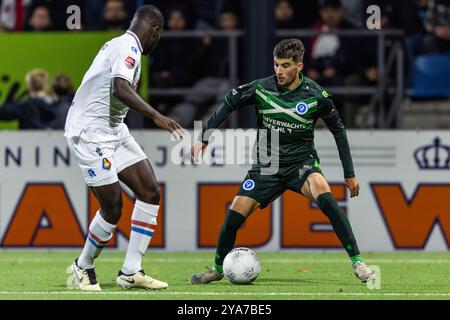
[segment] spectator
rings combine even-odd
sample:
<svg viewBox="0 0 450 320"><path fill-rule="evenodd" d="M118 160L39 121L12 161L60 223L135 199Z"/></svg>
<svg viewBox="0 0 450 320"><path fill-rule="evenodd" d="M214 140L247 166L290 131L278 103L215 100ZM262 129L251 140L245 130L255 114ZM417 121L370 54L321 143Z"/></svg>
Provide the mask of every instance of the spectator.
<svg viewBox="0 0 450 320"><path fill-rule="evenodd" d="M150 88L159 88L190 87L199 79L200 57L198 53L202 43L196 38L162 38L159 45L149 59ZM186 8L183 6L175 6L168 10L166 26L167 30L179 32L187 30L189 23L187 19ZM166 113L170 114L175 105L181 102L181 97L166 97L162 98L152 98L152 104L156 106L160 112ZM151 125L150 121L144 120L147 125Z"/></svg>
<svg viewBox="0 0 450 320"><path fill-rule="evenodd" d="M196 61L197 57L196 53L200 44L191 38L163 38L160 44L156 49L150 61L151 78L150 82L152 86L161 87L183 87L190 86L198 79L197 74L198 73ZM170 31L182 31L187 29L187 19L182 7L175 7L169 12L167 22L167 29Z"/></svg>
<svg viewBox="0 0 450 320"><path fill-rule="evenodd" d="M85 6L85 3L94 1L74 0L59 0L57 1L46 1L47 3L46 5L50 11L53 24L52 28L55 30L62 30L67 31L67 18L73 13L67 13L67 9L71 6L79 6L81 14L80 19L81 17L81 21L80 29L84 29L85 23L85 19L87 14ZM96 19L99 20L97 14Z"/></svg>
<svg viewBox="0 0 450 320"><path fill-rule="evenodd" d="M351 38L332 34L321 34L312 39L312 44L310 50L310 60L307 73L308 77L325 85L342 85L345 77L349 71L349 65L351 58L352 49ZM334 32L345 29L352 29L355 27L344 19L344 10L340 0L324 0L320 12L322 19L315 24L314 29L323 32Z"/></svg>
<svg viewBox="0 0 450 320"><path fill-rule="evenodd" d="M30 30L35 31L47 31L52 29L53 24L50 13L49 9L45 6L41 5L42 6L38 6L34 9L28 22Z"/></svg>
<svg viewBox="0 0 450 320"><path fill-rule="evenodd" d="M294 29L298 27L297 20L295 16L294 8L289 0L278 0L275 6L275 12L274 10L275 15L276 29Z"/></svg>
<svg viewBox="0 0 450 320"><path fill-rule="evenodd" d="M187 29L188 23L186 15L184 9L181 7L176 7L172 9L171 9L168 15L168 17L167 26L169 30L178 31Z"/></svg>
<svg viewBox="0 0 450 320"><path fill-rule="evenodd" d="M107 0L103 10L103 18L104 30L117 31L122 31L128 29L128 14L124 2L121 0Z"/></svg>
<svg viewBox="0 0 450 320"><path fill-rule="evenodd" d="M405 52L407 60L408 85L412 85L413 74L412 72L415 58L422 54L450 52L450 2L445 0L404 0L400 2L395 1L377 0L374 2L382 7L382 12L389 12L385 16L383 27L398 28L402 29L405 33L404 39L405 47Z"/></svg>
<svg viewBox="0 0 450 320"><path fill-rule="evenodd" d="M166 23L171 11L175 8L179 8L182 9L189 21L190 22L191 22L193 15L191 11L192 11L192 5L191 7L189 1L185 0L142 0L143 4L150 4L155 6L158 7L166 18ZM192 29L194 27L188 23L188 29ZM136 4L136 0L131 0L135 1Z"/></svg>
<svg viewBox="0 0 450 320"><path fill-rule="evenodd" d="M364 10L368 7L372 5L378 6L380 8L381 18L380 25L381 29L386 29L399 28L403 29L408 28L415 28L417 25L416 14L417 2L423 2L423 0L405 0L401 1L391 0L362 0L363 3L362 6ZM364 17L368 17L368 14L364 12ZM367 24L364 22L364 26Z"/></svg>
<svg viewBox="0 0 450 320"><path fill-rule="evenodd" d="M238 30L239 28L239 19L236 12L227 9L222 11L219 16L219 29L223 31L229 31Z"/></svg>
<svg viewBox="0 0 450 320"><path fill-rule="evenodd" d="M190 8L191 6L195 19L196 23L195 25L195 29L200 30L210 30L214 29L214 26L221 8L221 1L203 0L189 0Z"/></svg>
<svg viewBox="0 0 450 320"><path fill-rule="evenodd" d="M98 18L103 16L104 6L104 1L84 1L84 10L81 18L85 21L85 26L86 30L103 30L105 27L102 19Z"/></svg>
<svg viewBox="0 0 450 320"><path fill-rule="evenodd" d="M423 32L423 19L427 6L428 0L404 0L400 1L386 0L365 0L365 7L374 4L380 6L382 18L381 21L381 29L391 28L404 30L406 34L410 34L418 32Z"/></svg>
<svg viewBox="0 0 450 320"><path fill-rule="evenodd" d="M450 1L446 0L429 0L428 5L428 9L426 14L425 27L428 32L424 42L424 51L427 53L437 53L450 52Z"/></svg>
<svg viewBox="0 0 450 320"><path fill-rule="evenodd" d="M64 127L67 114L71 105L74 93L73 85L71 79L67 75L61 74L55 77L52 82L52 93L53 103L51 107L52 116L48 122L50 128L55 129L63 129Z"/></svg>
<svg viewBox="0 0 450 320"><path fill-rule="evenodd" d="M297 1L299 0L291 1L290 3L293 9L295 15L296 23L299 28L311 28L314 23L320 18L319 14L320 10L319 0L308 0L306 4L305 1Z"/></svg>
<svg viewBox="0 0 450 320"><path fill-rule="evenodd" d="M201 76L200 80L195 83L190 94L186 96L185 100L179 105L174 110L170 116L178 121L183 127L192 128L195 119L208 117L211 111L215 109L216 105L221 102L225 93L230 89L232 85L229 80L229 56L228 39L224 38L214 38L206 36L202 39L203 45L199 54L202 58L198 70ZM234 31L239 29L239 19L236 13L228 9L224 9L219 16L219 26L221 31Z"/></svg>
<svg viewBox="0 0 450 320"><path fill-rule="evenodd" d="M19 120L19 129L41 129L46 128L45 119L49 119L51 116L50 111L51 98L46 94L48 83L48 74L45 70L35 69L27 73L25 80L26 80L29 98L25 101L8 103L1 107L0 108L0 120Z"/></svg>
<svg viewBox="0 0 450 320"><path fill-rule="evenodd" d="M21 31L25 28L26 13L31 1L2 0L0 3L0 32L5 31Z"/></svg>
<svg viewBox="0 0 450 320"><path fill-rule="evenodd" d="M340 0L342 1L342 5L344 9L345 14L345 18L353 25L356 27L360 28L364 26L365 28L365 21L363 24L363 19L364 13L366 7L364 7L364 11L363 10L362 1L360 0Z"/></svg>
<svg viewBox="0 0 450 320"><path fill-rule="evenodd" d="M345 85L350 87L357 86L363 86L374 87L378 85L380 80L378 65L377 37L371 37L363 36L353 38L355 41L365 44L355 48L351 69L352 73L345 78ZM389 0L367 0L363 2L362 8L366 8L370 5L375 5L379 7L381 12L381 18L380 25L381 29L396 28L400 28L402 24L411 26L414 21L415 0L404 0L401 2ZM347 127L367 128L375 125L373 117L369 115L371 96L361 95L351 95L346 98L344 112L344 121ZM385 49L387 53L394 42L387 39ZM384 80L388 86L393 81L385 76Z"/></svg>
<svg viewBox="0 0 450 320"><path fill-rule="evenodd" d="M423 51L423 42L426 31L425 32L424 22L429 0L404 0L400 2L393 2L393 6L388 18L389 22L388 26L397 29L402 29L404 32L405 55L407 64L406 65L406 70L408 86L412 85L413 75L413 69L415 56Z"/></svg>

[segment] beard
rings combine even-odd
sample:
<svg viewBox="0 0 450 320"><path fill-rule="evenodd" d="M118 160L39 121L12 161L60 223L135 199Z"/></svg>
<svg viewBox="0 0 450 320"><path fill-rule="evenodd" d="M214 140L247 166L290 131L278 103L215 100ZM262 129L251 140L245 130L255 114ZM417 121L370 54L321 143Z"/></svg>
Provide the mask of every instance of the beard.
<svg viewBox="0 0 450 320"><path fill-rule="evenodd" d="M278 80L277 78L277 83L279 87L283 88L288 87L295 81L295 77L293 78L288 80L285 78L283 82L280 82L279 78Z"/></svg>

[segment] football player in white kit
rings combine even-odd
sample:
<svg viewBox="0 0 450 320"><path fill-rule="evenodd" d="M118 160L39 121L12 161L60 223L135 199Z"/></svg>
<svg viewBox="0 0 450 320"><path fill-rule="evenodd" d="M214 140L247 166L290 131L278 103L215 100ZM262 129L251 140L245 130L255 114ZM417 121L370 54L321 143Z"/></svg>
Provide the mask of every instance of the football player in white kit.
<svg viewBox="0 0 450 320"><path fill-rule="evenodd" d="M176 121L162 115L143 100L135 91L140 77L141 54L147 55L156 47L163 29L164 19L159 9L151 5L145 5L138 8L126 33L105 43L95 58L76 93L67 117L65 127L65 135L70 151L78 162L87 184L92 190L102 207L96 214L89 227L89 233L81 254L67 270L73 274L74 282L79 289L97 291L101 290L94 269L94 260L112 237L114 231L121 216L122 204L120 181L124 183L134 192L136 199L131 220L131 233L124 263L116 278L117 284L123 288L161 289L168 287L167 283L154 279L143 272L141 265L142 258L149 244L157 223L160 196L159 187L152 168L145 154L130 134L124 120L129 107L154 121L157 126L167 130L180 137L183 129Z"/></svg>

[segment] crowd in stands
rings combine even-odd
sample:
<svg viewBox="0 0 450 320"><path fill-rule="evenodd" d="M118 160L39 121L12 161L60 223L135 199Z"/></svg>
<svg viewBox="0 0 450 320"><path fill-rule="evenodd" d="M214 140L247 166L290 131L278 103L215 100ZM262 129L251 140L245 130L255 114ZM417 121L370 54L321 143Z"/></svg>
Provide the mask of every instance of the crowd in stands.
<svg viewBox="0 0 450 320"><path fill-rule="evenodd" d="M220 30L227 31L243 29L245 20L245 0L105 0L101 1L65 0L52 1L48 0L0 0L0 32L66 30L67 6L78 5L81 9L81 30L126 30L137 6L150 3L160 8L166 18L165 30L182 32L186 30ZM365 11L369 5L378 5L381 10L381 29L401 29L404 33L402 39L405 49L406 61L405 66L406 76L410 76L414 59L419 55L431 53L450 53L450 0L275 0L274 13L276 28L287 30L306 29L320 31L367 30L366 23L368 15ZM187 127L192 127L192 120L206 117L232 85L229 81L229 50L227 40L206 35L201 38L163 38L149 60L150 88L192 88L191 93L183 96L153 97L151 101L154 106L175 118ZM380 77L377 62L377 43L375 37L344 36L331 33L326 33L303 39L306 48L304 73L323 86L375 86ZM36 99L29 87L30 98L28 102L36 106L49 98L41 92ZM356 99L342 100L336 96L339 106L363 104L368 102ZM345 119L347 126L355 126L353 112L349 112ZM4 110L5 106L0 108L0 117L4 118L13 115ZM238 64L242 63L243 49L238 45ZM23 128L31 125L23 120ZM237 68L241 78L242 67ZM47 121L46 127L52 127Z"/></svg>
<svg viewBox="0 0 450 320"><path fill-rule="evenodd" d="M49 76L46 70L40 69L33 69L28 72L25 77L27 96L25 99L18 101L6 101L0 108L0 120L8 121L13 120L18 120L18 125L19 129L64 129L66 116L70 107L74 93L72 82L68 76L63 74L56 75L52 80L49 91Z"/></svg>

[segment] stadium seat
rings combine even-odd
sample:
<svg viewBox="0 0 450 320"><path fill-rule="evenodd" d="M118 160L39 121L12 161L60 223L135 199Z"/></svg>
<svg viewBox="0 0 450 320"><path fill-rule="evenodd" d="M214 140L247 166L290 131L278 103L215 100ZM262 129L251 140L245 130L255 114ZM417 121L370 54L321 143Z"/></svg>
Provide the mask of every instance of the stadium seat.
<svg viewBox="0 0 450 320"><path fill-rule="evenodd" d="M450 54L428 54L426 55L422 55L417 57L414 62L414 70L413 91L412 96L417 98L438 97L450 97Z"/></svg>

